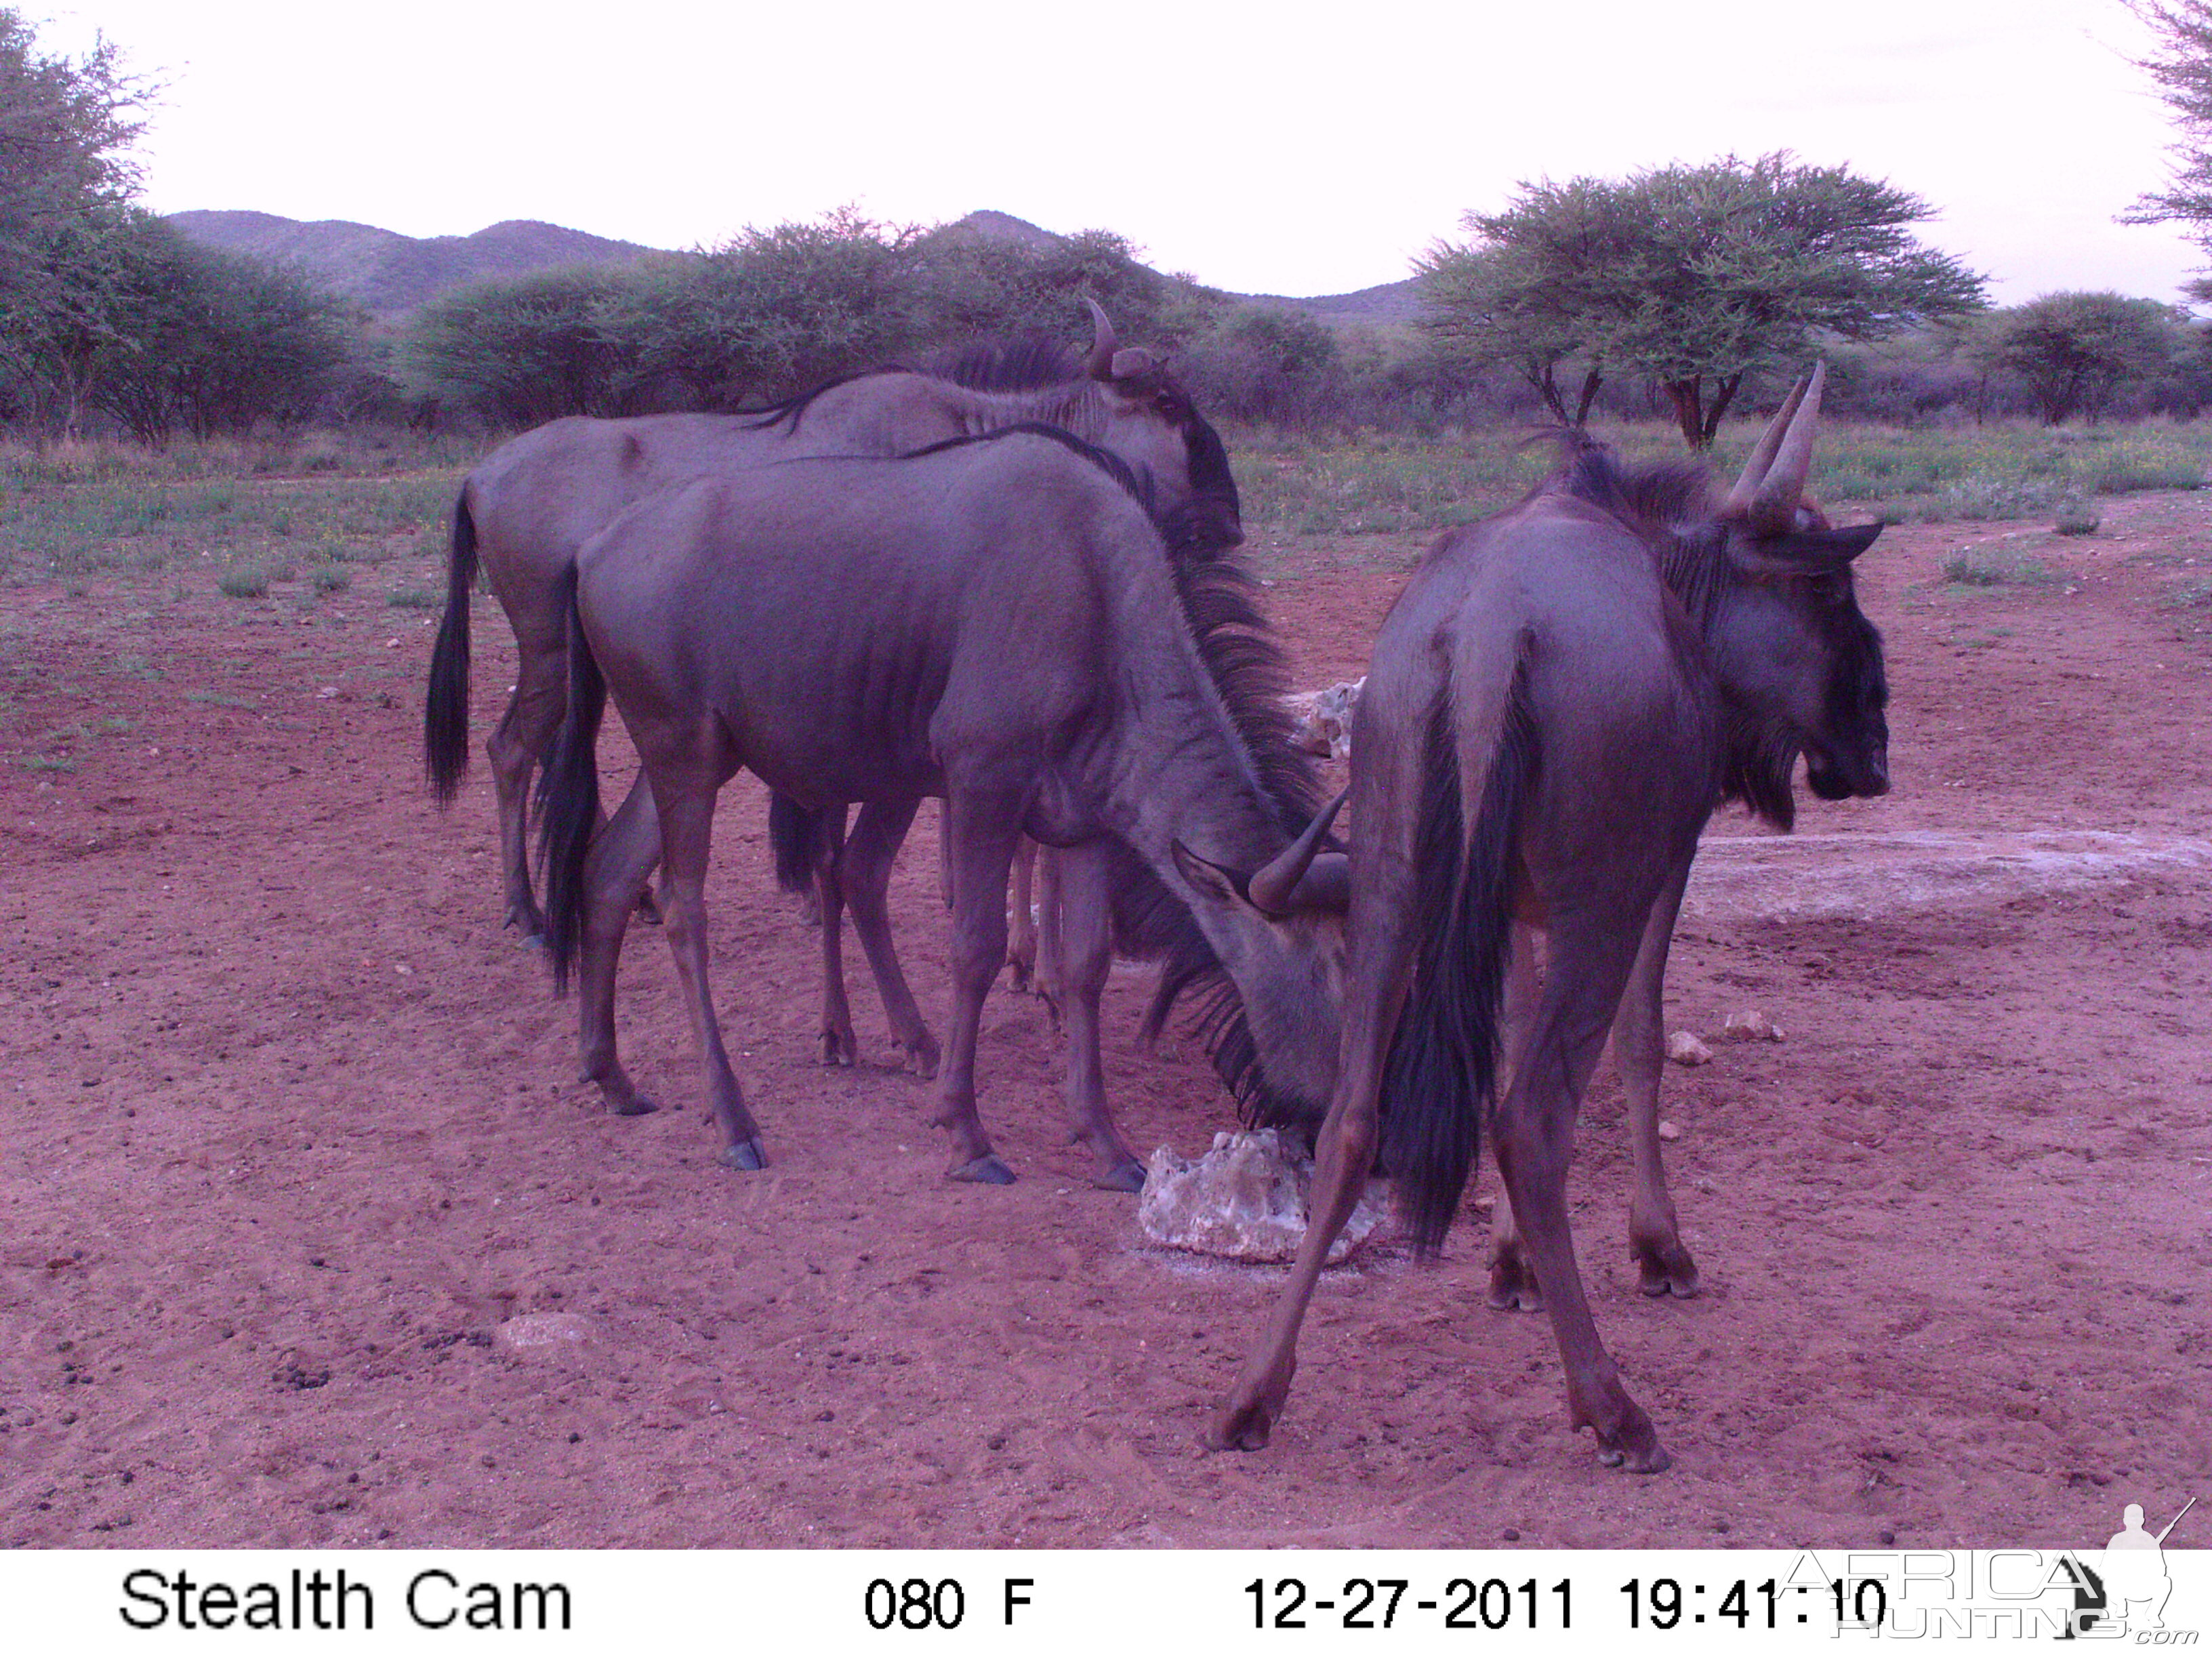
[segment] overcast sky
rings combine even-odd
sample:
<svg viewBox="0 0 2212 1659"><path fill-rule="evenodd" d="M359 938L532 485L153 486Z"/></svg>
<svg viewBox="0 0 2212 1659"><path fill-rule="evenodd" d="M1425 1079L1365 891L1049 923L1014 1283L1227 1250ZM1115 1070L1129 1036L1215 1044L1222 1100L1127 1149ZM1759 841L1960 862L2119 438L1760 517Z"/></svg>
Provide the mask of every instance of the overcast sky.
<svg viewBox="0 0 2212 1659"><path fill-rule="evenodd" d="M305 220L354 220L422 237L527 217L662 247L688 247L852 202L878 219L929 224L992 207L1062 232L1103 226L1131 237L1150 262L1231 290L1316 295L1393 281L1465 211L1503 206L1516 184L1788 148L1807 161L1844 164L1924 197L1936 210L1921 234L1994 278L2001 303L2061 289L2111 289L2168 300L2200 258L2168 228L2117 226L2113 216L2165 179L2170 124L2130 58L2147 42L2119 0L1850 0L1847 4L1593 0L1544 5L1368 0L1308 9L1193 0L1118 0L1085 9L1026 0L842 0L842 3L404 0L326 9L278 0L15 0L48 49L77 49L102 30L138 71L167 83L143 146L148 203L156 210L252 209Z"/></svg>

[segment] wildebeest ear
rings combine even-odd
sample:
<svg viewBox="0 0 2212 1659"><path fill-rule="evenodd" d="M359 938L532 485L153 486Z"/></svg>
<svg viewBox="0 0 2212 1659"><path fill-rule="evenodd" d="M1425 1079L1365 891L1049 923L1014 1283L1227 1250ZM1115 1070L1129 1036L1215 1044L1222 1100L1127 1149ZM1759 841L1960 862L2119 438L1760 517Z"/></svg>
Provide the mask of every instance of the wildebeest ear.
<svg viewBox="0 0 2212 1659"><path fill-rule="evenodd" d="M1250 902L1245 889L1245 879L1224 866L1218 866L1190 851L1179 839L1171 843L1171 853L1179 873L1194 890L1223 902L1247 905Z"/></svg>
<svg viewBox="0 0 2212 1659"><path fill-rule="evenodd" d="M1808 575L1842 569L1869 548L1885 526L1879 522L1835 529L1791 531L1780 535L1754 538L1732 535L1728 543L1729 557L1740 570L1753 575Z"/></svg>

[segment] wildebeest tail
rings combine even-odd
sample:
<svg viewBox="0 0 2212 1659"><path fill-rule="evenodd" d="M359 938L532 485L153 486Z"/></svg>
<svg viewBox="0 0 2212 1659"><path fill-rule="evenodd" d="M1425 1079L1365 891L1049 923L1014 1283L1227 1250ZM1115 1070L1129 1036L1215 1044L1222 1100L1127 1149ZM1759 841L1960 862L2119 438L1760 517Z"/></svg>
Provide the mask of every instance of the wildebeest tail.
<svg viewBox="0 0 2212 1659"><path fill-rule="evenodd" d="M568 700L563 720L539 782L537 799L541 871L546 908L545 939L557 991L563 993L580 951L584 916L586 860L599 814L596 742L606 702L606 684L585 636L576 604L574 572L567 574Z"/></svg>
<svg viewBox="0 0 2212 1659"><path fill-rule="evenodd" d="M1423 919L1411 987L1386 1066L1380 1111L1382 1166L1397 1178L1400 1212L1419 1255L1437 1254L1451 1224L1478 1151L1481 1123L1495 1101L1498 1057L1498 1027L1510 941L1510 889L1514 848L1540 760L1522 675L1516 671L1471 833L1463 822L1461 763L1451 697L1439 696L1427 732L1417 860L1415 912Z"/></svg>
<svg viewBox="0 0 2212 1659"><path fill-rule="evenodd" d="M468 721L470 698L470 599L478 571L477 536L465 489L453 510L447 606L434 645L424 714L424 752L426 775L440 805L449 804L469 763Z"/></svg>
<svg viewBox="0 0 2212 1659"><path fill-rule="evenodd" d="M768 824L777 883L781 890L795 894L809 891L813 888L815 853L821 820L820 811L810 811L780 792L770 791Z"/></svg>

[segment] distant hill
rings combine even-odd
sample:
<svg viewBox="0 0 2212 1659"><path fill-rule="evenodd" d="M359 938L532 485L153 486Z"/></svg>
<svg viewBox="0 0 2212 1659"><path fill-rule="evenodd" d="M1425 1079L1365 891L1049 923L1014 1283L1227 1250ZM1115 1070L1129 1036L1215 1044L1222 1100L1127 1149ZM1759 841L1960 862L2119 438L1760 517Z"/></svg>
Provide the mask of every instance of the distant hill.
<svg viewBox="0 0 2212 1659"><path fill-rule="evenodd" d="M193 242L294 264L337 292L359 300L374 315L392 316L411 310L447 290L476 281L572 266L629 263L661 251L534 221L507 221L467 236L418 239L349 221L302 222L259 212L197 210L168 215L169 222ZM1300 309L1328 323L1395 324L1413 321L1420 310L1416 284L1410 279L1347 294L1312 297L1231 295L1232 298ZM945 228L945 231L1039 250L1061 240L1059 235L1012 215L982 209Z"/></svg>
<svg viewBox="0 0 2212 1659"><path fill-rule="evenodd" d="M295 264L338 293L360 300L373 314L389 315L410 310L447 289L485 278L516 276L543 270L582 265L629 263L657 251L535 221L507 221L465 237L410 238L391 231L347 222L302 222L253 211L188 211L168 216L169 222L192 242Z"/></svg>

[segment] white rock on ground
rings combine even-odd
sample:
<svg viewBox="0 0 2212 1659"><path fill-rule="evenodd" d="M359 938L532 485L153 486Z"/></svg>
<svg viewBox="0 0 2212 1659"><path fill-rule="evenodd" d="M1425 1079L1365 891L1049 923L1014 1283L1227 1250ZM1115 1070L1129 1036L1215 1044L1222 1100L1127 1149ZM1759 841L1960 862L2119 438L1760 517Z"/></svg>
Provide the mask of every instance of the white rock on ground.
<svg viewBox="0 0 2212 1659"><path fill-rule="evenodd" d="M560 1353L593 1344L599 1340L599 1332L592 1322L584 1316L559 1310L516 1316L495 1327L491 1334L495 1347L500 1352L518 1355Z"/></svg>
<svg viewBox="0 0 2212 1659"><path fill-rule="evenodd" d="M1751 1009L1730 1014L1725 1020L1723 1035L1728 1040L1738 1042L1759 1041L1781 1042L1784 1035L1781 1028L1773 1024L1761 1010Z"/></svg>
<svg viewBox="0 0 2212 1659"><path fill-rule="evenodd" d="M1667 1058L1677 1064L1686 1066L1698 1066L1710 1062L1713 1057L1713 1051L1694 1034L1686 1030L1678 1030L1668 1036L1667 1043Z"/></svg>
<svg viewBox="0 0 2212 1659"><path fill-rule="evenodd" d="M1150 1240L1197 1253L1250 1261L1275 1262L1293 1260L1306 1232L1312 1165L1287 1153L1275 1130L1217 1134L1212 1150L1196 1160L1184 1158L1165 1146L1152 1153L1139 1202L1139 1224ZM1343 1261L1382 1224L1383 1212L1364 1195L1328 1256L1331 1264Z"/></svg>

